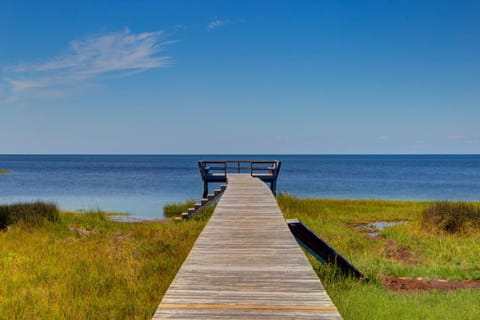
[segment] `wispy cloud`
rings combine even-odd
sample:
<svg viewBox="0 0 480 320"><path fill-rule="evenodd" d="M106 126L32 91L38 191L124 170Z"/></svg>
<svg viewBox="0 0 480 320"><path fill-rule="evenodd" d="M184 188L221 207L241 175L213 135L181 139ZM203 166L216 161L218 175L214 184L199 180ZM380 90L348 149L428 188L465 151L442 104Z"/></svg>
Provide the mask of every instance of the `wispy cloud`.
<svg viewBox="0 0 480 320"><path fill-rule="evenodd" d="M462 135L451 135L446 137L448 138L446 139L453 141L465 141L470 139L466 136Z"/></svg>
<svg viewBox="0 0 480 320"><path fill-rule="evenodd" d="M451 136L447 136L447 140L453 142L460 144L480 144L480 139L478 135L476 136L456 135L449 135Z"/></svg>
<svg viewBox="0 0 480 320"><path fill-rule="evenodd" d="M71 41L68 48L62 53L40 63L24 63L12 66L3 67L3 81L6 86L5 90L9 96L9 100L14 100L23 96L29 96L40 89L57 91L106 74L113 74L121 76L128 76L135 73L157 68L165 67L171 63L171 58L161 54L167 45L173 41L167 41L164 31L137 33L133 33L129 29L118 32L91 35L84 38Z"/></svg>
<svg viewBox="0 0 480 320"><path fill-rule="evenodd" d="M231 22L228 20L223 20L218 19L211 21L207 26L207 30L209 30L210 31L226 25L227 24Z"/></svg>

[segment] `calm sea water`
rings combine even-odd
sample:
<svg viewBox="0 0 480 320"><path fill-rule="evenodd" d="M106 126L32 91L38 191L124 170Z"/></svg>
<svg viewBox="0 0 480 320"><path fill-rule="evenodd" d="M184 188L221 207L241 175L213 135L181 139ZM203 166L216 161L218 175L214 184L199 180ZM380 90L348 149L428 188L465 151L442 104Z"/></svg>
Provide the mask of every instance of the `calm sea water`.
<svg viewBox="0 0 480 320"><path fill-rule="evenodd" d="M89 210L101 209L107 211L127 212L138 218L162 218L162 209L165 203L201 198L202 185L197 166L198 159L278 159L283 161L278 183L278 190L302 197L369 199L431 200L436 199L461 200L480 200L480 155L275 155L249 156L171 155L0 155L0 168L12 170L7 174L0 175L0 204L28 200L47 200L56 202L63 210Z"/></svg>

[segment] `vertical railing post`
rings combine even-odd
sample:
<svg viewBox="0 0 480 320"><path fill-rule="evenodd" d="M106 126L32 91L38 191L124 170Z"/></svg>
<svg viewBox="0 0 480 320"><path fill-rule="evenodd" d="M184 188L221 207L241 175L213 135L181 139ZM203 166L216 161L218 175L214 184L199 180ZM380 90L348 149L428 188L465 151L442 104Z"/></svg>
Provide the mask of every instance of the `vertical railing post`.
<svg viewBox="0 0 480 320"><path fill-rule="evenodd" d="M277 182L276 180L278 179L274 178L271 183L271 190L274 195L275 197L276 195L276 186Z"/></svg>
<svg viewBox="0 0 480 320"><path fill-rule="evenodd" d="M208 194L208 181L207 183L206 179L204 179L203 184L203 198L207 198Z"/></svg>

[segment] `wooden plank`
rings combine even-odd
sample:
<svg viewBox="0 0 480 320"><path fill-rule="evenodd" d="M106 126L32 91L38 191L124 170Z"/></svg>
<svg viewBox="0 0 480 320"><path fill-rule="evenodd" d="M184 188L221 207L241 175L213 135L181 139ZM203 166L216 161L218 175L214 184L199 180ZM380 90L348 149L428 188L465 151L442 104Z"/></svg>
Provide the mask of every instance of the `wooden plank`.
<svg viewBox="0 0 480 320"><path fill-rule="evenodd" d="M237 174L229 174L228 179L228 186L221 198L210 220L197 240L192 250L171 284L154 315L153 319L342 319L313 269L291 233L269 188L260 180L249 175Z"/></svg>

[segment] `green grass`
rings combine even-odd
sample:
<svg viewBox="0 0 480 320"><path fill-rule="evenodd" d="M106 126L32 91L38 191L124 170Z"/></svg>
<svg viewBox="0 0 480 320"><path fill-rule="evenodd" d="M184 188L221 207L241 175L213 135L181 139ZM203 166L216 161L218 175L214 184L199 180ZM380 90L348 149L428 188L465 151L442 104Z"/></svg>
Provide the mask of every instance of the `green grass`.
<svg viewBox="0 0 480 320"><path fill-rule="evenodd" d="M334 200L298 199L285 194L278 197L279 204L286 218L298 218L319 235L369 277L371 281L365 283L337 276L332 268L326 268L310 257L310 261L321 278L334 302L345 319L478 319L480 315L480 290L463 289L452 292L428 292L404 294L390 292L382 287L380 280L382 276L394 276L436 278L457 280L480 279L480 233L478 229L458 234L435 232L423 226L423 211L433 203L425 202L388 201L374 200ZM392 220L408 222L384 230L377 239L372 239L355 225L361 223ZM407 262L392 257L397 249L409 252L411 261Z"/></svg>
<svg viewBox="0 0 480 320"><path fill-rule="evenodd" d="M418 293L398 294L388 292L377 283L359 284L357 281L349 279L339 279L334 283L322 280L329 294L342 315L344 319L449 319L447 320L456 319L460 320L469 319L479 319L480 313L480 307L478 303L480 296L477 290L468 289L446 292L435 291Z"/></svg>
<svg viewBox="0 0 480 320"><path fill-rule="evenodd" d="M164 211L164 216L168 217L172 217L179 216L182 212L187 212L187 209L190 208L194 207L195 203L195 201L191 200L188 201L179 203L178 202L174 203L166 204L163 209Z"/></svg>
<svg viewBox="0 0 480 320"><path fill-rule="evenodd" d="M151 317L177 271L188 254L195 240L201 231L213 209L209 208L193 219L185 222L155 223L116 223L109 220L103 212L93 212L77 215L70 213L61 213L58 220L34 225L19 222L11 225L9 229L0 233L0 319L146 319Z"/></svg>
<svg viewBox="0 0 480 320"><path fill-rule="evenodd" d="M21 221L11 224L8 230L0 232L0 319L141 319L150 318L214 208L209 206L193 219L185 222L116 223L108 220L105 213L91 212L83 214L59 213L58 219L44 220L38 224ZM480 278L480 232L470 227L457 234L433 230L424 226L423 213L433 203L369 200L331 200L299 199L282 194L278 199L281 208L287 218L298 218L323 238L369 277L370 281L366 283L339 276L334 269L325 267L309 256L311 262L338 308L344 319L480 319L480 291L468 289L449 292L391 293L382 287L380 280L382 276L400 276L463 280ZM372 239L354 224L392 220L408 222L384 230L377 239ZM411 264L391 257L399 249L406 250L411 254ZM169 207L170 212L181 211L192 204L176 204Z"/></svg>

